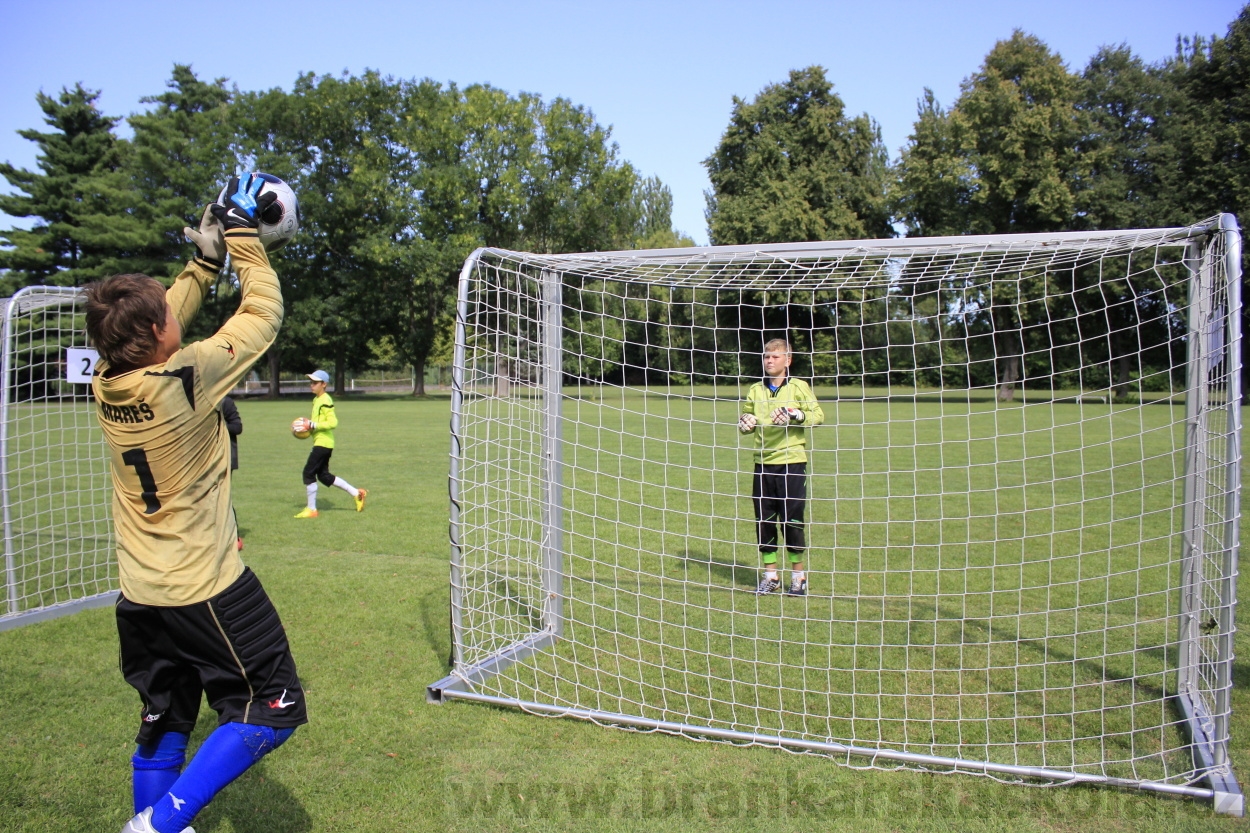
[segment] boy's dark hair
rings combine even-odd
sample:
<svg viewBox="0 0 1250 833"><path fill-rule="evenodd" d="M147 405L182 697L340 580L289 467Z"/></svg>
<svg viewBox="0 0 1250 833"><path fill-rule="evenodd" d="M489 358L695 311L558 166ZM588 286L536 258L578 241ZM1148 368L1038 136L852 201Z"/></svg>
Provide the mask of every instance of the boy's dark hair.
<svg viewBox="0 0 1250 833"><path fill-rule="evenodd" d="M101 356L114 368L139 367L157 348L157 340L153 325L160 331L164 330L167 318L166 289L160 282L144 274L120 274L86 285L86 326L89 338Z"/></svg>

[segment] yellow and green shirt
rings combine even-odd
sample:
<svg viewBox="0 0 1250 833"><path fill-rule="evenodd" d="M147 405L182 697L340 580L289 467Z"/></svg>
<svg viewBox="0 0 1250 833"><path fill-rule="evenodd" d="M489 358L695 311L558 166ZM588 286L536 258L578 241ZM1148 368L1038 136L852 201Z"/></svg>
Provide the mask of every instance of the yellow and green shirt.
<svg viewBox="0 0 1250 833"><path fill-rule="evenodd" d="M311 419L315 426L312 435L313 445L333 449L335 445L333 430L338 424L333 401L328 393L323 393L313 399Z"/></svg>
<svg viewBox="0 0 1250 833"><path fill-rule="evenodd" d="M740 413L754 415L758 424L751 434L755 444L755 462L770 465L806 462L806 428L824 423L824 412L807 383L787 376L774 393L764 381L755 383L749 389ZM771 414L779 407L792 407L801 410L805 416L803 423L782 426L772 425Z"/></svg>
<svg viewBox="0 0 1250 833"><path fill-rule="evenodd" d="M104 360L99 361L92 382L98 419L110 450L114 519L121 590L128 600L154 606L179 606L205 601L225 589L243 573L231 503L229 434L217 406L273 343L284 315L279 281L254 230L238 230L225 235L228 250L241 282L241 301L237 312L210 338L182 347L165 362L114 374ZM183 270L165 295L172 312L184 328L191 322L218 273L214 267L195 259Z"/></svg>

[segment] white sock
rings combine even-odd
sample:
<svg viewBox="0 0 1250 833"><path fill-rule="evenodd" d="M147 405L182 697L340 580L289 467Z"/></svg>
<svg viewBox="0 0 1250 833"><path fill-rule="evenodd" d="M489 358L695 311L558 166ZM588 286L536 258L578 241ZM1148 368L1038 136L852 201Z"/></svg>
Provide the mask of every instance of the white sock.
<svg viewBox="0 0 1250 833"><path fill-rule="evenodd" d="M778 571L774 568L765 568L765 578L769 580L778 580Z"/></svg>
<svg viewBox="0 0 1250 833"><path fill-rule="evenodd" d="M793 581L800 581L804 580L805 576L804 571L800 570L792 570L791 576Z"/></svg>
<svg viewBox="0 0 1250 833"><path fill-rule="evenodd" d="M336 476L332 485L346 491L354 497L358 496L359 490L346 481L341 478Z"/></svg>
<svg viewBox="0 0 1250 833"><path fill-rule="evenodd" d="M315 480L314 482L306 486L307 502L307 508L316 512L316 499L318 488L317 482Z"/></svg>

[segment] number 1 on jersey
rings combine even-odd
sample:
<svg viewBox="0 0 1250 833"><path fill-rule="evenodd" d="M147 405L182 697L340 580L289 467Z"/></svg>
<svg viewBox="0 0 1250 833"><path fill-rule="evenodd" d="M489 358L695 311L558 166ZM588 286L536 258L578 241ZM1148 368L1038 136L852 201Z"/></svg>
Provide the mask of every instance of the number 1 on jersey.
<svg viewBox="0 0 1250 833"><path fill-rule="evenodd" d="M150 466L147 459L145 449L140 448L127 451L122 454L122 460L128 466L135 468L141 486L143 490L142 494L145 504L145 514L152 514L159 510L161 505L156 496L157 486Z"/></svg>

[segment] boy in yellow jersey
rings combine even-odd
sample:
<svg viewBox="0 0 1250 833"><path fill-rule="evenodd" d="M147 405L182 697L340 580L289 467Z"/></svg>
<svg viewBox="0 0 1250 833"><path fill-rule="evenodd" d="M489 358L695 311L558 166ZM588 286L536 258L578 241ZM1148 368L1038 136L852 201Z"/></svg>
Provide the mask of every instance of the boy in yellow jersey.
<svg viewBox="0 0 1250 833"><path fill-rule="evenodd" d="M313 446L302 474L306 492L307 506L294 516L298 518L318 518L317 501L318 481L327 486L337 486L353 496L356 512L363 511L368 490L358 488L329 472L329 463L335 444L333 429L338 426L333 400L325 391L330 378L325 370L317 370L308 375L311 390L314 396L311 418L302 419L304 429L312 432Z"/></svg>
<svg viewBox="0 0 1250 833"><path fill-rule="evenodd" d="M757 432L752 497L764 574L755 591L759 594L773 593L781 586L777 568L778 524L784 529L785 546L791 565L791 580L787 592L791 595L807 595L803 556L806 546L803 522L806 499L806 428L824 422L824 413L807 382L789 377L792 355L788 341L774 338L765 345L763 357L764 378L750 387L739 420L739 429L744 435Z"/></svg>
<svg viewBox="0 0 1250 833"><path fill-rule="evenodd" d="M256 576L240 561L232 511L229 435L218 404L274 342L284 313L280 286L257 234L257 219L272 200L258 194L264 181L250 174L230 180L226 205L210 205L197 230L183 229L198 252L167 291L158 280L139 274L117 275L86 286L86 329L101 358L92 381L99 421L111 453L113 508L121 593L116 605L121 671L143 700L137 748L132 758L134 813L122 833L186 833L194 816L224 787L307 722L304 696L281 621ZM240 308L212 337L183 347L180 339L218 275L228 252L241 283ZM195 724L202 695L219 714L219 724L183 771L188 737Z"/></svg>

